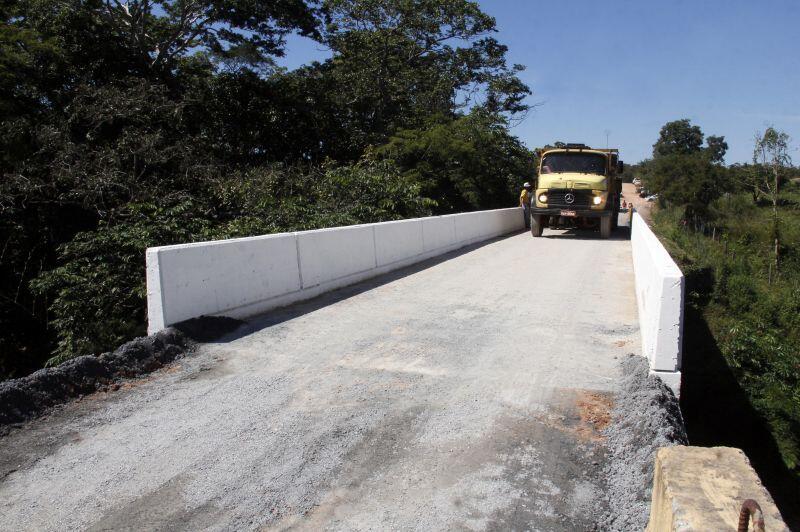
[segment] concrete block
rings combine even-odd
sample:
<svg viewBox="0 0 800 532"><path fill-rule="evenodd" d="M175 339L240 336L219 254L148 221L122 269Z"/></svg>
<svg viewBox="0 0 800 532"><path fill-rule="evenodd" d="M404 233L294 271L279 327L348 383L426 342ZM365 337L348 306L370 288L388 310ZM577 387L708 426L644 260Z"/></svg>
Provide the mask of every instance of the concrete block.
<svg viewBox="0 0 800 532"><path fill-rule="evenodd" d="M458 245L465 245L490 238L494 238L524 228L524 220L521 208L509 208L458 214L453 216L455 229L455 240Z"/></svg>
<svg viewBox="0 0 800 532"><path fill-rule="evenodd" d="M525 226L525 222L522 208L518 207L513 208L503 209L496 211L500 216L496 219L496 223L495 227L499 234L506 234L512 232L524 230Z"/></svg>
<svg viewBox="0 0 800 532"><path fill-rule="evenodd" d="M153 333L177 322L203 315L225 315L238 318L245 318L274 308L317 296L325 292L409 265L478 241L499 236L520 229L523 223L519 208L512 208L453 215L237 239L150 248L146 252L147 265L148 331Z"/></svg>
<svg viewBox="0 0 800 532"><path fill-rule="evenodd" d="M460 244L465 245L482 239L483 236L492 234L493 222L497 217L496 211L482 211L484 212L466 213L453 216L455 231L455 240Z"/></svg>
<svg viewBox="0 0 800 532"><path fill-rule="evenodd" d="M297 237L302 285L304 289L377 268L374 229L370 224L309 231L297 233Z"/></svg>
<svg viewBox="0 0 800 532"><path fill-rule="evenodd" d="M631 242L637 301L643 349L643 353L650 362L651 369L658 371L677 372L681 366L682 336L683 332L684 278L682 273L658 239L639 214L633 214Z"/></svg>
<svg viewBox="0 0 800 532"><path fill-rule="evenodd" d="M422 219L423 237L424 251L426 252L453 249L456 244L455 227L455 215L432 217Z"/></svg>
<svg viewBox="0 0 800 532"><path fill-rule="evenodd" d="M766 531L789 531L772 499L741 450L727 447L706 448L682 446L660 448L656 454L650 517L646 532L736 530L741 506L744 500L751 499L756 501L762 509Z"/></svg>
<svg viewBox="0 0 800 532"><path fill-rule="evenodd" d="M151 248L146 251L146 270L147 304L148 334L153 334L165 328L165 321L163 309L163 295L161 277L161 270L159 260L159 253L158 248Z"/></svg>
<svg viewBox="0 0 800 532"><path fill-rule="evenodd" d="M381 267L424 254L422 219L405 220L374 224L377 266Z"/></svg>
<svg viewBox="0 0 800 532"><path fill-rule="evenodd" d="M162 318L153 320L153 330L157 326L164 326L195 317L221 313L300 289L296 243L294 234L280 234L248 238L162 247L149 250L150 256L157 254L160 283ZM157 306L147 308L150 315L157 311ZM158 301L155 295L147 300Z"/></svg>

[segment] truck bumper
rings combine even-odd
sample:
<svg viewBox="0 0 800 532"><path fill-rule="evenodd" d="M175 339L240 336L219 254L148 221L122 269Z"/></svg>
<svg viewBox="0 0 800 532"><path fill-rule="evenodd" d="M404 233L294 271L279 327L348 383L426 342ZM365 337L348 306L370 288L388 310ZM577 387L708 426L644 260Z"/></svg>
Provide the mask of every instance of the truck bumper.
<svg viewBox="0 0 800 532"><path fill-rule="evenodd" d="M561 216L561 211L566 210L570 210L576 212L576 217L591 218L599 218L610 217L613 211L607 210L572 209L566 208L540 208L532 206L530 210L531 215L558 216Z"/></svg>

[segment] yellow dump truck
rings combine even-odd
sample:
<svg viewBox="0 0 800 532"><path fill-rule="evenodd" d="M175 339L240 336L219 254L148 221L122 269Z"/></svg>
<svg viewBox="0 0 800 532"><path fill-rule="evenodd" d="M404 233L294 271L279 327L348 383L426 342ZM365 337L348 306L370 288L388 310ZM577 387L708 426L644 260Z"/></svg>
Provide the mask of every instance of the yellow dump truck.
<svg viewBox="0 0 800 532"><path fill-rule="evenodd" d="M531 232L534 237L541 237L545 227L573 226L579 228L599 228L602 238L608 238L617 225L622 187L621 178L623 163L619 160L618 149L594 149L582 144L567 144L559 147L547 147L537 150L540 162L536 190L531 202Z"/></svg>

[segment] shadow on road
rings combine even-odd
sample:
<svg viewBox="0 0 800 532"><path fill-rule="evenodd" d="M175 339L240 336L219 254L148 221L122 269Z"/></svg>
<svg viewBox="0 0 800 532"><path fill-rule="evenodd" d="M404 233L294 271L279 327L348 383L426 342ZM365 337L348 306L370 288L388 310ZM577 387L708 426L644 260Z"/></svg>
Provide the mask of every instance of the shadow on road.
<svg viewBox="0 0 800 532"><path fill-rule="evenodd" d="M270 310L263 314L247 319L245 323L234 331L207 342L217 344L230 342L258 331L304 315L349 298L411 275L452 259L502 240L528 232L521 231L466 246L458 249L348 286L327 292L311 299Z"/></svg>
<svg viewBox="0 0 800 532"><path fill-rule="evenodd" d="M545 228L542 237L552 239L592 240L601 240L599 229L579 229L575 228L557 229L553 229ZM629 222L629 213L626 211L621 211L618 218L618 227L612 231L610 238L607 240L630 240L631 232Z"/></svg>
<svg viewBox="0 0 800 532"><path fill-rule="evenodd" d="M586 229L544 229L543 238L554 239L589 240L602 240L598 230ZM617 241L624 240L630 240L630 227L619 226L616 230L612 231L611 235L607 240ZM559 231L555 233L552 231Z"/></svg>
<svg viewBox="0 0 800 532"><path fill-rule="evenodd" d="M250 318L241 326L231 333L220 335L205 343L227 343L261 330L315 311L359 294L403 278L509 237L524 235L531 239L528 229L489 240L476 243L370 279L325 293L314 298L271 310L264 314ZM601 240L599 231L588 229L573 229L559 230L554 234L552 229L547 229L542 237L550 239ZM608 240L617 241L630 240L630 227L622 224L628 221L623 219L621 214L620 224Z"/></svg>

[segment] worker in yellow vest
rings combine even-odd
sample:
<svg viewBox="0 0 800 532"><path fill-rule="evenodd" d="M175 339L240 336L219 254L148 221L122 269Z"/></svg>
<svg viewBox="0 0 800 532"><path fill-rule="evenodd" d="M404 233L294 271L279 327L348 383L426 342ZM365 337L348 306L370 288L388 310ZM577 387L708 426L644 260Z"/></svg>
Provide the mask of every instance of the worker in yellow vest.
<svg viewBox="0 0 800 532"><path fill-rule="evenodd" d="M530 220L531 190L531 186L529 182L525 182L522 190L520 194L519 203L523 209L524 221L526 229L530 229Z"/></svg>

